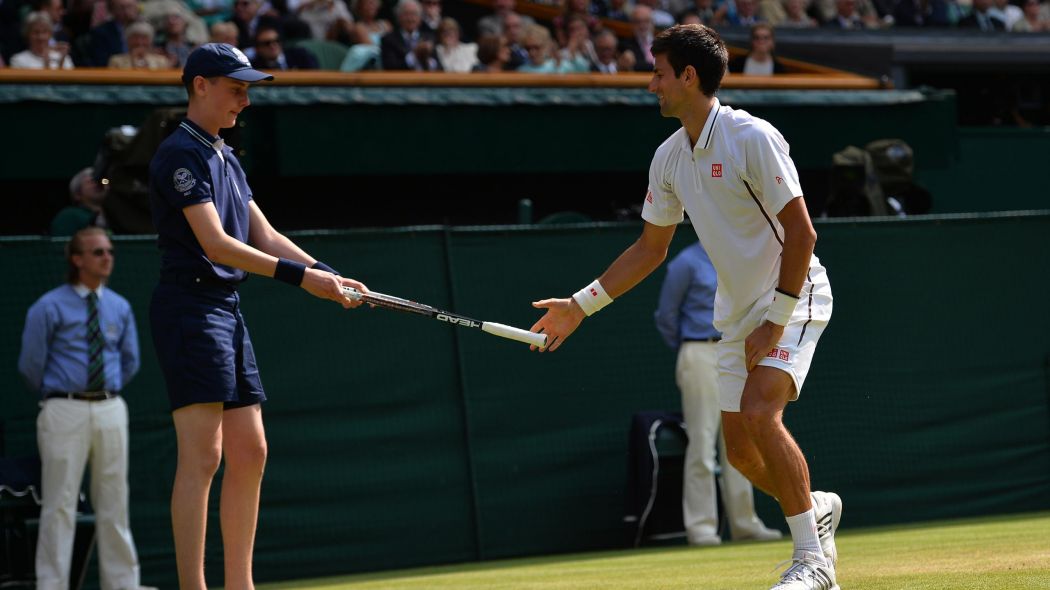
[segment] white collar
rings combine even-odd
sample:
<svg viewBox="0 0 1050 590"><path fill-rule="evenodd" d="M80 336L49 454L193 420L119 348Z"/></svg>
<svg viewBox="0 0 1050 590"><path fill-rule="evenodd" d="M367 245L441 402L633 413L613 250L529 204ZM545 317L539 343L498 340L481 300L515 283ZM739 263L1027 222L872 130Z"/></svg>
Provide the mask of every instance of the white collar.
<svg viewBox="0 0 1050 590"><path fill-rule="evenodd" d="M94 292L99 299L101 299L105 290L104 284L100 284L98 288L94 290L91 290L82 283L78 283L71 286L80 298L86 298L90 292Z"/></svg>
<svg viewBox="0 0 1050 590"><path fill-rule="evenodd" d="M695 147L690 147L690 140L688 132L683 133L684 149L689 152L697 150L710 150L715 123L719 115L721 105L717 97L714 97L703 128L702 129Z"/></svg>

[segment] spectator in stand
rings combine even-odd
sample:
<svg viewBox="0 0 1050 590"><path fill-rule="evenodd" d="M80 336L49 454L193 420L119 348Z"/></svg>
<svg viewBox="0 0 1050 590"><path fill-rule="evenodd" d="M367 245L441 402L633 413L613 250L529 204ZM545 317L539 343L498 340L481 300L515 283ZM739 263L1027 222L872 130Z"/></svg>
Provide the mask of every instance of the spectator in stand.
<svg viewBox="0 0 1050 590"><path fill-rule="evenodd" d="M83 169L73 176L69 184L69 191L71 204L59 211L51 221L50 232L51 236L71 236L81 229L88 227L100 227L106 229L108 225L103 210L103 204L108 193L108 187L94 178L94 169L89 167Z"/></svg>
<svg viewBox="0 0 1050 590"><path fill-rule="evenodd" d="M498 34L483 34L477 39L479 63L474 67L473 72L495 73L503 71L510 60L510 49L505 36Z"/></svg>
<svg viewBox="0 0 1050 590"><path fill-rule="evenodd" d="M436 37L438 27L440 26L442 18L442 9L441 0L419 0L422 9L421 18L420 30Z"/></svg>
<svg viewBox="0 0 1050 590"><path fill-rule="evenodd" d="M346 55L340 67L340 71L347 72L353 72L365 70L376 70L381 69L381 63L379 45L373 41L372 35L368 27L362 23L354 23L351 28L350 37L350 45Z"/></svg>
<svg viewBox="0 0 1050 590"><path fill-rule="evenodd" d="M692 10L688 10L677 16L678 24L687 25L694 25L705 24L699 14Z"/></svg>
<svg viewBox="0 0 1050 590"><path fill-rule="evenodd" d="M813 28L818 26L817 21L807 13L807 0L784 0L783 7L785 15L782 20L775 23L775 26L786 28Z"/></svg>
<svg viewBox="0 0 1050 590"><path fill-rule="evenodd" d="M775 41L773 27L765 23L760 23L751 27L750 36L750 52L745 56L741 56L730 60L728 68L730 72L746 75L769 76L769 75L785 73L787 69L774 57Z"/></svg>
<svg viewBox="0 0 1050 590"><path fill-rule="evenodd" d="M593 44L596 57L591 70L596 73L613 74L632 71L634 67L634 54L628 51L618 52L618 39L612 31L603 28L593 39Z"/></svg>
<svg viewBox="0 0 1050 590"><path fill-rule="evenodd" d="M574 14L568 20L566 24L566 44L560 48L558 55L559 62L586 63L589 71L592 65L598 60L592 43L587 21L583 16Z"/></svg>
<svg viewBox="0 0 1050 590"><path fill-rule="evenodd" d="M629 8L627 0L608 0L608 7L604 18L611 20L622 22L629 22L630 20Z"/></svg>
<svg viewBox="0 0 1050 590"><path fill-rule="evenodd" d="M524 32L527 26L533 26L524 24L524 17L516 13L511 13L505 14L503 22L503 35L507 41L508 46L510 53L510 59L506 65L505 70L516 70L528 61L528 53L524 47Z"/></svg>
<svg viewBox="0 0 1050 590"><path fill-rule="evenodd" d="M836 0L836 13L834 17L825 24L825 27L848 30L854 30L868 28L876 28L878 23L873 12L866 17L862 17L857 8L857 0Z"/></svg>
<svg viewBox="0 0 1050 590"><path fill-rule="evenodd" d="M354 20L344 0L288 0L288 8L299 19L303 21L309 26L311 39L336 39L338 31L350 25Z"/></svg>
<svg viewBox="0 0 1050 590"><path fill-rule="evenodd" d="M184 27L183 38L192 48L208 41L208 26L202 18L198 16L187 6L183 0L149 0L142 5L141 19L149 23L154 27L158 43L162 40L167 23L166 19L170 14L178 15L185 23Z"/></svg>
<svg viewBox="0 0 1050 590"><path fill-rule="evenodd" d="M71 32L64 22L66 10L62 0L33 0L31 6L33 12L43 12L47 14L53 23L52 38L56 41L69 43L72 39Z"/></svg>
<svg viewBox="0 0 1050 590"><path fill-rule="evenodd" d="M503 34L503 20L508 14L515 13L516 4L516 0L494 0L493 6L494 14L484 16L479 19L476 26L479 37L486 34L492 34L499 35ZM518 15L524 26L535 24L531 17Z"/></svg>
<svg viewBox="0 0 1050 590"><path fill-rule="evenodd" d="M840 14L840 0L815 0L815 11L819 21L825 26L843 28L837 21ZM875 28L879 26L879 15L872 0L855 0L852 12L857 16L864 28ZM957 0L933 0L954 2Z"/></svg>
<svg viewBox="0 0 1050 590"><path fill-rule="evenodd" d="M1004 22L1005 26L1005 30L1013 30L1014 25L1019 21L1024 18L1024 13L1021 7L1013 4L1008 0L994 0L994 5L989 12L994 15Z"/></svg>
<svg viewBox="0 0 1050 590"><path fill-rule="evenodd" d="M139 21L140 17L140 10L137 0L107 0L107 5L111 18L91 30L89 47L90 65L98 67L107 67L110 58L114 55L128 52L125 31L132 23Z"/></svg>
<svg viewBox="0 0 1050 590"><path fill-rule="evenodd" d="M378 17L379 11L381 7L380 0L353 0L351 6L355 22L364 25L367 29L375 46L379 47L382 37L393 30L391 23L387 20Z"/></svg>
<svg viewBox="0 0 1050 590"><path fill-rule="evenodd" d="M297 47L283 48L279 26L273 21L265 20L259 24L255 41L255 48L254 57L250 59L252 67L257 70L315 70L319 68L319 63L316 57L305 48Z"/></svg>
<svg viewBox="0 0 1050 590"><path fill-rule="evenodd" d="M442 19L437 31L437 38L436 53L442 69L447 72L466 73L471 72L475 66L479 63L477 54L478 46L474 43L463 43L460 37L461 33L459 25L453 18L447 17Z"/></svg>
<svg viewBox="0 0 1050 590"><path fill-rule="evenodd" d="M398 28L382 37L380 46L382 58L383 70L439 71L440 66L434 54L434 40L433 35L421 31L422 7L416 0L400 0L395 9L398 22Z"/></svg>
<svg viewBox="0 0 1050 590"><path fill-rule="evenodd" d="M1011 30L1014 32L1045 32L1050 31L1050 20L1044 19L1040 9L1040 4L1039 0L1025 0L1022 8L1023 18L1016 22Z"/></svg>
<svg viewBox="0 0 1050 590"><path fill-rule="evenodd" d="M235 24L226 20L225 22L217 22L211 25L210 32L210 42L228 44L236 47L238 43L238 30Z"/></svg>
<svg viewBox="0 0 1050 590"><path fill-rule="evenodd" d="M260 10L260 0L234 0L233 6L233 14L230 20L238 29L238 38L235 46L244 49L252 46L255 38L260 18L263 16Z"/></svg>
<svg viewBox="0 0 1050 590"><path fill-rule="evenodd" d="M160 49L168 58L171 63L171 67L181 68L185 63L190 52L194 49L195 45L189 42L187 38L187 22L178 10L169 10L163 17L161 32L157 39L157 44Z"/></svg>
<svg viewBox="0 0 1050 590"><path fill-rule="evenodd" d="M529 56L529 61L518 69L519 72L530 73L556 74L567 73L580 73L589 72L590 64L584 59L559 60L552 56L553 43L548 29L540 25L533 25L525 29L524 38L524 44Z"/></svg>
<svg viewBox="0 0 1050 590"><path fill-rule="evenodd" d="M992 10L993 4L993 0L973 0L973 9L970 14L959 20L958 25L959 28L977 28L984 32L1001 31L1006 30L1006 23Z"/></svg>
<svg viewBox="0 0 1050 590"><path fill-rule="evenodd" d="M687 10L679 16L679 23L686 24L684 21L686 15L691 13L696 15L700 23L709 26L722 26L726 23L726 19L729 3L723 3L716 9L714 0L694 0L693 5Z"/></svg>
<svg viewBox="0 0 1050 590"><path fill-rule="evenodd" d="M115 69L138 69L155 70L172 68L172 63L168 57L155 52L154 45L155 30L149 23L139 21L131 24L125 30L126 44L128 48L127 53L111 56L107 67Z"/></svg>
<svg viewBox="0 0 1050 590"><path fill-rule="evenodd" d="M650 8L652 12L651 17L652 22L656 29L662 29L675 25L675 19L670 13L660 8L658 0L636 0L636 6L646 6Z"/></svg>
<svg viewBox="0 0 1050 590"><path fill-rule="evenodd" d="M232 15L233 0L184 0L187 7L196 15L202 19L206 27L210 28L215 24L219 22L224 22L230 19Z"/></svg>
<svg viewBox="0 0 1050 590"><path fill-rule="evenodd" d="M928 13L928 5L927 0L897 0L893 7L892 16L895 27L922 27L927 25Z"/></svg>
<svg viewBox="0 0 1050 590"><path fill-rule="evenodd" d="M46 12L31 12L26 15L23 27L23 32L29 48L12 56L10 67L24 69L74 69L73 60L69 57L69 43L55 42L52 35L54 29L52 21Z"/></svg>
<svg viewBox="0 0 1050 590"><path fill-rule="evenodd" d="M924 12L925 16L924 18L927 25L937 27L956 27L965 12L958 0L928 0L927 8ZM921 6L923 0L918 0Z"/></svg>
<svg viewBox="0 0 1050 590"><path fill-rule="evenodd" d="M585 20L589 33L596 31L599 25L599 21L591 12L591 4L590 0L565 0L564 11L552 19L552 26L559 46L564 47L568 42L568 33L567 28L569 20L572 16L577 16Z"/></svg>
<svg viewBox="0 0 1050 590"><path fill-rule="evenodd" d="M651 47L655 33L652 17L652 9L644 5L636 5L632 12L631 20L633 36L623 42L621 50L633 53L636 71L652 72L654 65L654 61L651 51Z"/></svg>
<svg viewBox="0 0 1050 590"><path fill-rule="evenodd" d="M737 10L735 16L728 21L731 26L748 27L763 22L759 16L757 10L758 6L756 0L735 0Z"/></svg>

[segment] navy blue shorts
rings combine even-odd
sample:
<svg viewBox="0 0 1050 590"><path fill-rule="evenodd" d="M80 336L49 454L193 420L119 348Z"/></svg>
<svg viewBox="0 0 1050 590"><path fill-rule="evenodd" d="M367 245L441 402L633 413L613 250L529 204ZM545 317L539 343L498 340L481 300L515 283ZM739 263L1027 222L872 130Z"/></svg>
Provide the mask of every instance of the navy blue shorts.
<svg viewBox="0 0 1050 590"><path fill-rule="evenodd" d="M165 380L172 411L191 404L223 402L226 409L249 406L266 400L249 334L239 308L239 295L235 290L161 283L154 290L150 308L150 318L154 345Z"/></svg>

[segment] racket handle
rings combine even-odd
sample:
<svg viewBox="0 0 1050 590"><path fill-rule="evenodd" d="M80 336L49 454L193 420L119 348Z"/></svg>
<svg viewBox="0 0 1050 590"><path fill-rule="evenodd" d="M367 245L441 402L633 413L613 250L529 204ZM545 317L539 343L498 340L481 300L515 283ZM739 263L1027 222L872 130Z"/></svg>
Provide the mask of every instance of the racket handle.
<svg viewBox="0 0 1050 590"><path fill-rule="evenodd" d="M342 289L343 294L348 298L354 301L360 300L362 295L358 290L352 287L347 286L343 286Z"/></svg>
<svg viewBox="0 0 1050 590"><path fill-rule="evenodd" d="M532 345L541 348L545 347L547 338L545 334L536 333L505 325L497 323L487 322L482 322L482 330L488 333L498 336Z"/></svg>

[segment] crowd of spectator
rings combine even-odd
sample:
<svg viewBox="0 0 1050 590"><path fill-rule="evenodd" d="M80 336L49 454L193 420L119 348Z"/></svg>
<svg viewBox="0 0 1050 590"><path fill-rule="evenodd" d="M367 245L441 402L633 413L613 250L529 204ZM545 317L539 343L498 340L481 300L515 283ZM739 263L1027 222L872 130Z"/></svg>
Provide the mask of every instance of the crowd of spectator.
<svg viewBox="0 0 1050 590"><path fill-rule="evenodd" d="M542 73L649 71L653 61L648 49L656 32L676 23L702 23L715 27L751 27L753 59L737 64L737 70L749 74L773 74L783 69L772 57L774 29L822 27L853 30L916 27L968 28L983 31L1050 32L1050 0L540 0L535 3L557 7L557 15L541 22L520 13L516 0L493 0L491 12L474 22L459 22L445 14L442 0L355 0L0 0L0 66L36 69L68 69L76 67L106 67L128 69L181 68L192 48L209 40L237 45L258 69L405 70L463 72L516 71Z"/></svg>

